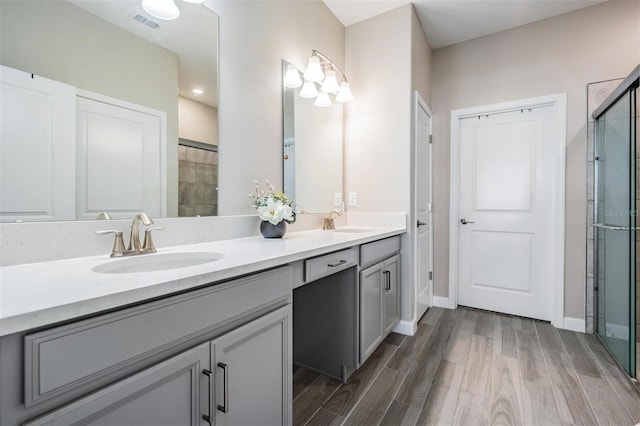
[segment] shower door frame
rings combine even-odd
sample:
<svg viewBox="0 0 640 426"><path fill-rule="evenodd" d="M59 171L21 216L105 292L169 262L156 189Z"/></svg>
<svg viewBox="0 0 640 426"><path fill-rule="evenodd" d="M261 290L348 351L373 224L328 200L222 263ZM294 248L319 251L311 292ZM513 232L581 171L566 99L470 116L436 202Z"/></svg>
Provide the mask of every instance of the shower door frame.
<svg viewBox="0 0 640 426"><path fill-rule="evenodd" d="M630 194L634 202L630 207L637 213L636 187L637 181L636 175L639 164L636 158L638 131L636 124L636 116L639 107L636 103L640 80L640 65L638 65L624 81L618 86L592 114L595 123L594 166L594 221L593 226L595 231L593 245L594 260L593 264L594 280L593 303L593 321L594 333L612 355L616 361L620 363L616 356L599 335L599 321L600 315L599 292L599 233L607 230L620 231L629 231L633 236L630 246L630 261L633 265L633 283L629 282L630 288L635 286L637 292L637 276L639 272L636 267L637 245L636 232L640 232L637 220L630 220L630 228L611 226L598 223L599 217L599 182L600 174L598 130L598 119L604 114L617 102L628 93L630 97L630 148L631 156L630 160L631 174ZM638 331L636 324L636 294L630 291L629 310L629 374L638 380L637 372L640 368L636 363L636 335ZM635 333L631 333L632 327L636 327ZM634 370L630 367L635 365Z"/></svg>

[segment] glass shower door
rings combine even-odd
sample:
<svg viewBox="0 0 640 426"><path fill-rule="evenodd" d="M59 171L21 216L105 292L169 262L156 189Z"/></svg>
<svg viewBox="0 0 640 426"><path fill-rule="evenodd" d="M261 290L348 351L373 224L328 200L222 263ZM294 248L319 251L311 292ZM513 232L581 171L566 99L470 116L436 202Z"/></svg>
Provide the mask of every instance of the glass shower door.
<svg viewBox="0 0 640 426"><path fill-rule="evenodd" d="M602 115L596 120L596 169L597 207L596 242L597 318L597 332L601 339L629 374L635 377L636 371L635 318L632 318L635 312L636 248L636 152L634 130L634 92L626 93Z"/></svg>

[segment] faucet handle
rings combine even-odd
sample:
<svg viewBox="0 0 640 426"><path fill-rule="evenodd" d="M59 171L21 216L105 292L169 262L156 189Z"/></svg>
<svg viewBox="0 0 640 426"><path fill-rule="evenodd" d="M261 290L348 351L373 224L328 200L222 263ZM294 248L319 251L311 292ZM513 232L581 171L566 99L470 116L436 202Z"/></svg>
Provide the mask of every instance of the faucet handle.
<svg viewBox="0 0 640 426"><path fill-rule="evenodd" d="M111 257L123 257L125 250L123 239L123 235L122 231L116 230L100 230L95 233L101 235L111 234L115 234L115 238L114 243L112 250Z"/></svg>
<svg viewBox="0 0 640 426"><path fill-rule="evenodd" d="M145 230L145 234L142 251L146 253L155 253L156 251L152 238L152 231L157 230L163 230L166 228L162 227L152 227Z"/></svg>

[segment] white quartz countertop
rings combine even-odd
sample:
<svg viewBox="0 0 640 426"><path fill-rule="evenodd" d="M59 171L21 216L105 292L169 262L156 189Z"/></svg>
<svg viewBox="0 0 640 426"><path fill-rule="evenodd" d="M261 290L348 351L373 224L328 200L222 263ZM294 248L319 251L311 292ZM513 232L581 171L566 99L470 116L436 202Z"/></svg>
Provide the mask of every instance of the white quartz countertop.
<svg viewBox="0 0 640 426"><path fill-rule="evenodd" d="M403 227L366 227L365 232L305 231L287 233L283 239L265 239L261 236L160 248L157 254L187 252L212 252L224 254L223 258L214 262L181 268L154 272L116 273L105 273L95 272L91 269L107 262L118 261L110 258L108 252L104 255L0 267L0 336L36 328L178 292L346 248L400 234L407 230ZM155 256L155 253L141 256Z"/></svg>

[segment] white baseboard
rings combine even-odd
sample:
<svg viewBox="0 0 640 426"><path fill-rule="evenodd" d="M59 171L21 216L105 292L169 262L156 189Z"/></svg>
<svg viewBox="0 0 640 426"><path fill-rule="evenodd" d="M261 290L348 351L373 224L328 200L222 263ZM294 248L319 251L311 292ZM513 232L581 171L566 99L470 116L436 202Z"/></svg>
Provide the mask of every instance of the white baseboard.
<svg viewBox="0 0 640 426"><path fill-rule="evenodd" d="M440 307L450 309L449 302L449 297L433 296L433 306L438 307Z"/></svg>
<svg viewBox="0 0 640 426"><path fill-rule="evenodd" d="M394 332L405 335L412 336L414 335L417 329L417 325L414 321L409 321L401 320L396 326L393 330Z"/></svg>
<svg viewBox="0 0 640 426"><path fill-rule="evenodd" d="M584 319L578 318L564 317L563 326L562 328L568 330L578 332L585 333L586 327L586 323Z"/></svg>

